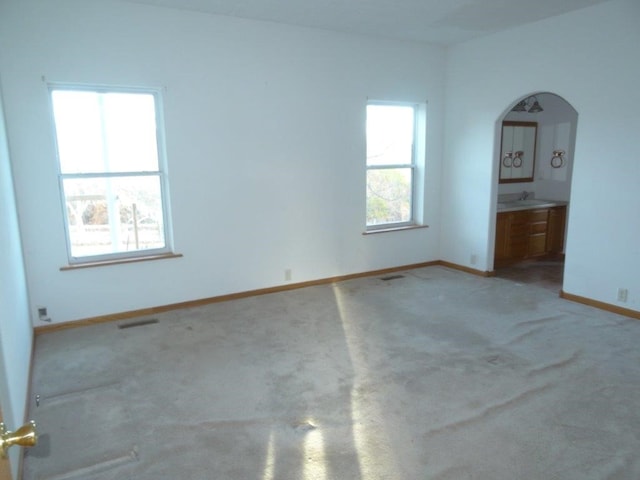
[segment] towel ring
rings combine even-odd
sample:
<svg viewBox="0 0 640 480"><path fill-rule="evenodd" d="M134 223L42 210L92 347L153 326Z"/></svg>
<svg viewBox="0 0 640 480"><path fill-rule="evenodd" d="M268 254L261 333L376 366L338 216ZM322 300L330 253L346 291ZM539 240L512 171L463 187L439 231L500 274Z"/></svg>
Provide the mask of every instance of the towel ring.
<svg viewBox="0 0 640 480"><path fill-rule="evenodd" d="M522 166L523 160L524 151L516 151L514 154L514 158L512 164L514 168L519 168Z"/></svg>
<svg viewBox="0 0 640 480"><path fill-rule="evenodd" d="M552 158L550 163L552 168L560 168L564 166L565 160L564 158L565 152L564 150L555 150L554 149Z"/></svg>

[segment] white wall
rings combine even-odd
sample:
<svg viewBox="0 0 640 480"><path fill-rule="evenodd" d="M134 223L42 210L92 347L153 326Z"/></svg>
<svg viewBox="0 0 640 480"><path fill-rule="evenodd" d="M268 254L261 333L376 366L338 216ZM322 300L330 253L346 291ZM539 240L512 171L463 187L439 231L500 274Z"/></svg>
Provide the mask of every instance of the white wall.
<svg viewBox="0 0 640 480"><path fill-rule="evenodd" d="M1 93L0 96L0 266L0 341L0 404L2 408L4 421L9 429L13 430L22 425L25 419L32 346L32 331L28 307L28 301L22 252L16 212L16 206L9 157ZM17 478L18 460L20 449L12 448L9 454L12 470L13 478Z"/></svg>
<svg viewBox="0 0 640 480"><path fill-rule="evenodd" d="M284 269L292 269L293 283L438 259L440 179L443 131L444 49L419 44L368 38L119 2L105 2L25 0L0 5L0 56L7 117L32 310L46 305L54 323L284 284ZM175 248L184 258L60 272L67 260L56 172L55 150L44 75L47 81L165 87L164 104ZM366 99L428 102L425 220L432 228L363 236L365 217L365 157L364 124Z"/></svg>
<svg viewBox="0 0 640 480"><path fill-rule="evenodd" d="M491 270L494 231L497 164L494 160L497 126L504 108L523 96L540 91L557 93L574 106L579 115L574 163L564 285L565 292L616 305L617 287L629 288L628 302L619 305L640 311L640 234L638 185L640 181L640 163L635 142L640 131L640 117L632 106L640 103L640 65L636 49L640 42L640 3L632 0L613 1L463 44L448 50L447 77L445 158L443 164L442 256L446 260L467 265L471 253L480 253L479 261L486 269Z"/></svg>

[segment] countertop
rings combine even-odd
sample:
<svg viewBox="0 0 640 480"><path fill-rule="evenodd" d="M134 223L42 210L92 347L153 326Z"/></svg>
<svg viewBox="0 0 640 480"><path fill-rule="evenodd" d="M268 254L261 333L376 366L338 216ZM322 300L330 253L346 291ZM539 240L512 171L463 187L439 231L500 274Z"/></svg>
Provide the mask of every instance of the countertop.
<svg viewBox="0 0 640 480"><path fill-rule="evenodd" d="M559 206L566 206L569 202L565 201L538 199L529 199L525 200L517 200L506 202L499 202L497 205L497 213L542 208L547 208Z"/></svg>

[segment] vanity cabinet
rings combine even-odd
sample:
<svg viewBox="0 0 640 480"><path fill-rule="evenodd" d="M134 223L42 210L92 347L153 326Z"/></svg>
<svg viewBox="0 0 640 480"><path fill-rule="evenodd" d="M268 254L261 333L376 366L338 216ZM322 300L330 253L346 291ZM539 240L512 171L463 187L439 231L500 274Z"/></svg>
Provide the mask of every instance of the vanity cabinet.
<svg viewBox="0 0 640 480"><path fill-rule="evenodd" d="M494 263L496 267L504 266L521 260L562 253L564 244L564 228L566 216L566 206L556 206L547 208L539 208L497 213Z"/></svg>

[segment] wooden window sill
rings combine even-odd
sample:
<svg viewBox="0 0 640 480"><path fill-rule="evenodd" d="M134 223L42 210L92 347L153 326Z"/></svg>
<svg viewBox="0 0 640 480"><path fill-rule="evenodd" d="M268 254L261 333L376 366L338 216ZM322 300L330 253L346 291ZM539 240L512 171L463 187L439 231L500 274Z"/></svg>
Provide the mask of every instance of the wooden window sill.
<svg viewBox="0 0 640 480"><path fill-rule="evenodd" d="M376 234L381 233L409 230L428 228L428 225L420 225L414 224L416 225L408 225L393 227L376 229L368 230L362 233L364 235Z"/></svg>
<svg viewBox="0 0 640 480"><path fill-rule="evenodd" d="M69 265L60 267L60 271L72 270L105 266L140 262L182 257L184 255L177 253L165 253L167 254L162 254L118 259L93 262L89 262Z"/></svg>

